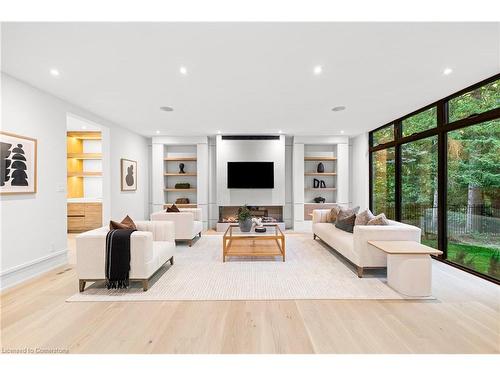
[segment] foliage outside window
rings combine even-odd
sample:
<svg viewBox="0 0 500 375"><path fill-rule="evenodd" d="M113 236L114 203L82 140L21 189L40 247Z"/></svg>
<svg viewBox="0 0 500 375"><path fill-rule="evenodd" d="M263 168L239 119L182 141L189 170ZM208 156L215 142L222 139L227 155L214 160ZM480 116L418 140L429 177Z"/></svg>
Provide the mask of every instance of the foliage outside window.
<svg viewBox="0 0 500 375"><path fill-rule="evenodd" d="M382 144L393 141L394 139L394 125L392 124L379 130L373 132L372 135L373 142L372 146L376 146L380 144Z"/></svg>
<svg viewBox="0 0 500 375"><path fill-rule="evenodd" d="M462 265L500 280L500 119L449 132L448 137L448 173L447 204L448 260Z"/></svg>
<svg viewBox="0 0 500 375"><path fill-rule="evenodd" d="M402 133L404 137L427 130L433 128L437 126L437 115L436 106L429 109L421 112L402 121Z"/></svg>
<svg viewBox="0 0 500 375"><path fill-rule="evenodd" d="M422 238L422 243L437 248L438 216L438 199L437 152L438 142L437 135L401 145L401 157L402 161L401 168L401 221L421 228Z"/></svg>
<svg viewBox="0 0 500 375"><path fill-rule="evenodd" d="M372 173L373 179L372 192L373 210L375 214L385 213L386 217L393 219L395 218L395 155L393 147L374 152L372 155Z"/></svg>
<svg viewBox="0 0 500 375"><path fill-rule="evenodd" d="M448 105L449 117L449 122L453 122L459 120L497 108L500 108L500 79L479 88L466 93L450 100Z"/></svg>

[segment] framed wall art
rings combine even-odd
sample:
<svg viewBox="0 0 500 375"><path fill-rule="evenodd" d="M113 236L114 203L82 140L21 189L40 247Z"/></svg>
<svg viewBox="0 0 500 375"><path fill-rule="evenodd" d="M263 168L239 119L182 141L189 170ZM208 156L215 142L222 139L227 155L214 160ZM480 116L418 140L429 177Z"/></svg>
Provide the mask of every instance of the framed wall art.
<svg viewBox="0 0 500 375"><path fill-rule="evenodd" d="M137 191L137 161L134 161L126 159L121 159L121 191Z"/></svg>
<svg viewBox="0 0 500 375"><path fill-rule="evenodd" d="M34 194L37 190L37 139L0 131L0 194L4 195L9 194Z"/></svg>

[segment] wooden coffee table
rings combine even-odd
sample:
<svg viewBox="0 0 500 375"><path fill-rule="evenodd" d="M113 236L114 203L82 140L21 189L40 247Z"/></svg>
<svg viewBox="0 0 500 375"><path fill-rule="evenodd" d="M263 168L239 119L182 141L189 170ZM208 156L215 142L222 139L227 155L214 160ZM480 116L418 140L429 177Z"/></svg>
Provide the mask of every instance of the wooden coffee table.
<svg viewBox="0 0 500 375"><path fill-rule="evenodd" d="M254 228L249 232L241 232L238 224L231 224L227 229L223 236L223 262L225 262L227 256L250 257L282 257L282 261L285 262L285 237L281 230L277 224L268 224L264 225L268 231L261 233L255 232Z"/></svg>

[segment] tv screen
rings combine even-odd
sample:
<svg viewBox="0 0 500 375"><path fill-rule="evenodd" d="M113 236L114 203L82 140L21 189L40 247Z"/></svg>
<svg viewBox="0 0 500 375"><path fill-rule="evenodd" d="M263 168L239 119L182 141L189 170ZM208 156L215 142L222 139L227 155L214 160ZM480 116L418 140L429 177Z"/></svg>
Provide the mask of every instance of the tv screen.
<svg viewBox="0 0 500 375"><path fill-rule="evenodd" d="M274 189L274 162L228 162L227 175L228 179L228 188L239 189Z"/></svg>

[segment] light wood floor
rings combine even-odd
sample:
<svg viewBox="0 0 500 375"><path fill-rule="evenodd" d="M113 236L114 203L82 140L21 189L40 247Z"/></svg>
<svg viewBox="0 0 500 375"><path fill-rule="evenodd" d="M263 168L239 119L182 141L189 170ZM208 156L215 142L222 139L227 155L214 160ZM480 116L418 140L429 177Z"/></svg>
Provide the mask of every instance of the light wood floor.
<svg viewBox="0 0 500 375"><path fill-rule="evenodd" d="M78 288L74 265L74 239L69 238L70 253L68 266L60 268L6 292L1 297L1 346L5 349L25 348L66 349L71 353L500 353L500 287L435 261L434 293L436 301L380 301L324 300L268 301L153 302L112 302L66 303L64 299L77 292Z"/></svg>

